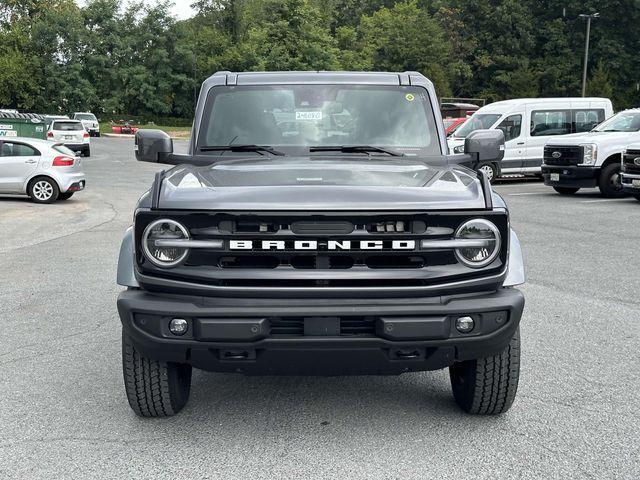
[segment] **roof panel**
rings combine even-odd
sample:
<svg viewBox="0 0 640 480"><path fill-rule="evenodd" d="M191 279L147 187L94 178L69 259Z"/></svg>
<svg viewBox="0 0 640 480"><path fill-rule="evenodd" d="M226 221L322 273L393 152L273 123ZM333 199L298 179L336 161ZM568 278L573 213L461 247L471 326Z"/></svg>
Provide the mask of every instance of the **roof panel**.
<svg viewBox="0 0 640 480"><path fill-rule="evenodd" d="M288 84L361 84L384 85L399 85L399 74L395 73L379 72L248 72L246 73L237 73L237 85Z"/></svg>

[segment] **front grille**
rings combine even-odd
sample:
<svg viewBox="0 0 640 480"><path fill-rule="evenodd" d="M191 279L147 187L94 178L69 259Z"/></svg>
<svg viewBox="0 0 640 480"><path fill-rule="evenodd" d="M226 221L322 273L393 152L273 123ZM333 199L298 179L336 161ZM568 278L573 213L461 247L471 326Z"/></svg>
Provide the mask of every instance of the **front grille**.
<svg viewBox="0 0 640 480"><path fill-rule="evenodd" d="M486 277L504 272L508 247L508 218L505 212L497 211L377 214L360 212L352 213L227 213L142 211L136 216L137 262L141 273L154 277L220 287L246 288L319 289L327 287L350 288L379 288L394 289L435 285L452 281ZM171 218L186 226L192 239L205 241L222 240L223 249L191 249L184 263L168 270L149 263L140 251L140 240L146 225L159 218ZM453 238L457 227L471 218L485 218L492 221L501 232L502 242L500 254L493 263L482 269L473 269L457 261L454 249L433 250L419 248L421 240L444 240ZM316 242L316 247L310 251L293 249L296 242ZM232 243L250 241L252 249L232 249ZM255 248L263 242L273 243L274 247L268 251ZM404 250L393 247L408 241L413 247ZM371 249L361 248L373 242L382 248Z"/></svg>
<svg viewBox="0 0 640 480"><path fill-rule="evenodd" d="M637 159L640 164L640 150L627 150L625 154L623 155L624 171L633 174L640 174L640 165L636 163Z"/></svg>
<svg viewBox="0 0 640 480"><path fill-rule="evenodd" d="M271 318L270 321L271 328L269 333L273 336L300 336L304 335L304 318L292 318L286 317L284 318Z"/></svg>
<svg viewBox="0 0 640 480"><path fill-rule="evenodd" d="M371 336L375 335L375 317L346 316L338 318L339 326L339 336ZM304 326L305 322L305 318L301 317L277 317L269 319L270 325L270 336L274 337L283 336L301 336L305 335ZM314 318L307 321L313 322Z"/></svg>
<svg viewBox="0 0 640 480"><path fill-rule="evenodd" d="M543 163L547 165L558 165L562 166L575 165L582 163L583 159L583 147L579 146L555 146L549 145L544 147Z"/></svg>

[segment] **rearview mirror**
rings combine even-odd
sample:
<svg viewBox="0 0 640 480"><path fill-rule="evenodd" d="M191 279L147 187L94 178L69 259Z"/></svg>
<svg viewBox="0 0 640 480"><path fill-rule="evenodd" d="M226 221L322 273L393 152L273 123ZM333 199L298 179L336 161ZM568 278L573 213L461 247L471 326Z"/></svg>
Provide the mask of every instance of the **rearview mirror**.
<svg viewBox="0 0 640 480"><path fill-rule="evenodd" d="M464 147L464 153L470 155L475 162L492 161L501 161L504 156L504 148L505 139L503 131L498 129L492 129L490 130L477 130L471 133L466 137Z"/></svg>
<svg viewBox="0 0 640 480"><path fill-rule="evenodd" d="M156 163L163 163L166 158L173 153L173 141L166 132L160 130L150 129L141 129L136 132L135 137L135 156L138 161Z"/></svg>

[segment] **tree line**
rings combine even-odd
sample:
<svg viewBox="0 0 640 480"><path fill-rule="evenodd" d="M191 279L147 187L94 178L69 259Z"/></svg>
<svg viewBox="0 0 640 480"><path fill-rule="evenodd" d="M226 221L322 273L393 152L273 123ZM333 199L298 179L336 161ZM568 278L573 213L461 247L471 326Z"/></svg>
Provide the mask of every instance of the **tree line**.
<svg viewBox="0 0 640 480"><path fill-rule="evenodd" d="M90 110L102 116L122 114L155 117L191 118L200 83L215 71L304 70L417 70L431 78L441 96L478 97L493 101L507 98L549 96L580 96L586 22L578 14L598 11L602 15L592 23L590 57L587 94L611 97L617 109L640 105L640 63L637 58L640 47L640 7L636 0L401 0L198 0L194 2L195 17L178 21L170 15L170 2L149 6L142 3L130 3L123 9L119 0L91 0L81 7L73 0L0 0L0 107L52 113Z"/></svg>

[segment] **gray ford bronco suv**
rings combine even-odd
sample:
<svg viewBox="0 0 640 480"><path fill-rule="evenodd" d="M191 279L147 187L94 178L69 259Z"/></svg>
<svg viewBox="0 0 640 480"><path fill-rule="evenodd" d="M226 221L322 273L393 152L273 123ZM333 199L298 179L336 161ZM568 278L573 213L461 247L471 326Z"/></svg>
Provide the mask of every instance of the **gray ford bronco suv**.
<svg viewBox="0 0 640 480"><path fill-rule="evenodd" d="M504 139L500 130L474 132L466 138L465 155L449 155L434 85L419 73L288 72L258 73L218 72L203 82L187 154L174 154L171 138L157 130L138 130L135 141L137 160L175 166L157 174L151 189L139 199L133 226L126 231L119 256L118 283L126 288L116 301L121 320L124 381L131 408L140 416L168 416L181 411L189 398L192 369L250 374L379 375L449 368L454 399L466 413L497 414L510 409L518 385L520 349L519 324L524 305L523 293L513 287L525 281L519 241L510 226L506 205L484 176L466 166L502 158Z"/></svg>

